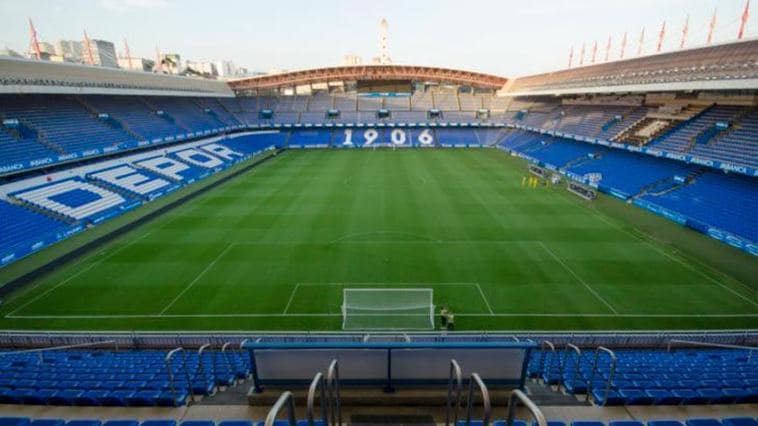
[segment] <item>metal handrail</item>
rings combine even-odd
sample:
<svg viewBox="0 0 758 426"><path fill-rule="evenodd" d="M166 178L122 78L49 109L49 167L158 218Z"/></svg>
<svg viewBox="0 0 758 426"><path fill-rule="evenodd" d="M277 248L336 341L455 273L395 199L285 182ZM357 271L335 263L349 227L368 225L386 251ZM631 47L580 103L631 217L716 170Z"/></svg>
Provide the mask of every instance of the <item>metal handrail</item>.
<svg viewBox="0 0 758 426"><path fill-rule="evenodd" d="M515 411L515 400L517 399L521 401L534 417L538 424L538 426L547 426L547 421L544 415L536 404L525 394L520 390L517 389L512 391L508 399L508 408L506 420L506 426L513 426Z"/></svg>
<svg viewBox="0 0 758 426"><path fill-rule="evenodd" d="M236 384L237 378L237 369L236 362L233 362L232 358L227 350L234 342L228 341L222 345L221 349L221 353L227 364L230 370L234 375L234 381Z"/></svg>
<svg viewBox="0 0 758 426"><path fill-rule="evenodd" d="M118 342L115 340L107 340L105 341L101 341L78 344L33 349L29 349L5 352L0 352L0 356L13 355L28 353L38 353L40 362L44 361L44 352L59 350L74 349L109 344L113 344L116 351L118 350Z"/></svg>
<svg viewBox="0 0 758 426"><path fill-rule="evenodd" d="M558 388L559 390L562 383L565 391L566 388L564 378L563 379L566 364L568 361L569 349L573 350L577 355L576 360L575 367L572 379L572 385L576 385L576 378L579 371L581 360L581 350L575 345L568 342L564 350L564 358L561 364L560 375L560 380L558 384Z"/></svg>
<svg viewBox="0 0 758 426"><path fill-rule="evenodd" d="M754 351L758 350L758 347L725 344L702 342L685 340L675 339L671 339L667 341L667 352L671 352L672 343L681 343L694 346L711 347L744 350L748 350L748 361L750 361L752 357Z"/></svg>
<svg viewBox="0 0 758 426"><path fill-rule="evenodd" d="M594 383L594 377L597 371L600 353L605 352L610 356L611 364L608 379L606 386L604 401L604 406L607 400L611 387L613 378L615 374L617 362L617 357L613 351L600 345L595 352L593 367L588 383L587 395L586 396L585 401L589 401Z"/></svg>
<svg viewBox="0 0 758 426"><path fill-rule="evenodd" d="M182 353L182 364L186 377L191 400L194 404L195 400L191 377L187 366L186 355L183 348L179 347L168 352L165 358L165 362L167 370L172 396L175 403L177 394L176 390L175 379L173 370L172 359L176 353Z"/></svg>
<svg viewBox="0 0 758 426"><path fill-rule="evenodd" d="M474 401L474 397L475 385L478 387L482 396L483 407L482 426L488 426L491 418L491 403L488 390L478 373L472 373L469 383L469 388L467 400L467 417L466 424L469 425L471 424Z"/></svg>
<svg viewBox="0 0 758 426"><path fill-rule="evenodd" d="M447 426L451 426L451 416L453 418L453 425L457 424L458 420L458 414L460 409L460 405L462 388L462 374L461 367L455 359L451 359L450 364L448 385L446 407L446 419L445 423ZM452 395L453 397L453 387L455 387L455 406L453 411Z"/></svg>
<svg viewBox="0 0 758 426"><path fill-rule="evenodd" d="M265 420L264 426L273 426L279 413L285 404L287 404L287 414L289 426L297 426L297 422L295 414L295 407L293 394L289 391L284 391L271 408Z"/></svg>
<svg viewBox="0 0 758 426"><path fill-rule="evenodd" d="M550 363L548 366L548 374L550 370L551 372L551 367L555 360L556 356L555 346L551 341L543 340L540 345L540 359L539 370L543 375L545 372L544 368L545 366L545 356L546 352L545 350L545 346L549 347L551 351L550 359Z"/></svg>
<svg viewBox="0 0 758 426"><path fill-rule="evenodd" d="M317 372L309 387L307 398L307 420L309 426L314 426L314 405L315 393L318 388L319 392L319 399L322 421L324 425L329 426L328 417L328 410L325 399L325 387L323 375L321 372Z"/></svg>
<svg viewBox="0 0 758 426"><path fill-rule="evenodd" d="M332 425L341 426L342 424L342 414L341 405L340 388L339 367L337 359L333 359L328 369L326 381L329 400L329 405L328 409L330 414Z"/></svg>
<svg viewBox="0 0 758 426"><path fill-rule="evenodd" d="M203 360L203 354L206 349L212 345L210 343L206 343L199 348L197 353L198 355L198 367L202 376L204 380L205 388L208 389L209 385L208 375L205 369L205 366ZM211 362L211 376L213 380L213 386L215 387L216 384L215 379L215 366Z"/></svg>

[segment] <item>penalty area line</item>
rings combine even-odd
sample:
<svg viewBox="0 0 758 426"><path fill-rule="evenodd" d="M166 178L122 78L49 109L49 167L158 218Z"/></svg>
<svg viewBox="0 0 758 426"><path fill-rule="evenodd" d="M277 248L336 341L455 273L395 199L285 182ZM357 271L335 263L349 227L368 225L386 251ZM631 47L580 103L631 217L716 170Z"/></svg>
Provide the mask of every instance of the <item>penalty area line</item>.
<svg viewBox="0 0 758 426"><path fill-rule="evenodd" d="M290 296L288 301L284 309L283 314L287 314L288 311L291 304L294 299L295 295L301 284L302 283L297 283L293 289Z"/></svg>

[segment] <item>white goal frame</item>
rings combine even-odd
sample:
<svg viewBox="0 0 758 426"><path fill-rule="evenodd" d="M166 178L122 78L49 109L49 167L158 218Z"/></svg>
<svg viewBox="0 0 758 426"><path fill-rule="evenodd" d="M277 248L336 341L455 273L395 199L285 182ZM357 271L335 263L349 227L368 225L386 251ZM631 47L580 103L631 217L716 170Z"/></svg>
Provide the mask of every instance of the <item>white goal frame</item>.
<svg viewBox="0 0 758 426"><path fill-rule="evenodd" d="M376 288L354 287L343 289L343 299L341 307L342 315L342 329L358 331L362 330L377 331L384 330L388 331L415 330L435 330L435 316L434 293L433 288ZM412 305L403 305L399 302L397 306L381 306L367 303L357 306L349 306L349 296L350 292L363 293L369 293L375 296L374 300L381 301L381 296L390 297L394 294L417 292L424 298L419 303ZM382 317L387 319L384 324L364 326L365 325L353 326L350 321L351 317L376 318L380 323ZM391 320L398 317L406 317L411 322L415 321L419 323L406 326L398 325L396 321Z"/></svg>

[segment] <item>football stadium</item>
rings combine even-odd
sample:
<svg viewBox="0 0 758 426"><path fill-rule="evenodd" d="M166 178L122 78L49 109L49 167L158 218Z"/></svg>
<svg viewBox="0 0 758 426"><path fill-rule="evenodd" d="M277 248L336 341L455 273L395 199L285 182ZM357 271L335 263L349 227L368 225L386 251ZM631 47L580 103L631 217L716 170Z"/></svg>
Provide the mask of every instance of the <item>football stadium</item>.
<svg viewBox="0 0 758 426"><path fill-rule="evenodd" d="M663 49L665 20L654 50L643 53L644 28L636 56L625 32L619 57L612 46L575 49L562 69L511 77L467 67L396 64L389 57L387 20L379 24L380 53L372 62L229 74L230 64L196 63L158 52L154 61L116 53L111 42L89 38L52 45L41 41L30 19L28 55L0 54L0 426L329 426L354 425L647 426L758 426L758 38L744 36L751 5L745 2L736 37L711 42L717 16L714 11L706 43L686 45L689 15L677 49Z"/></svg>

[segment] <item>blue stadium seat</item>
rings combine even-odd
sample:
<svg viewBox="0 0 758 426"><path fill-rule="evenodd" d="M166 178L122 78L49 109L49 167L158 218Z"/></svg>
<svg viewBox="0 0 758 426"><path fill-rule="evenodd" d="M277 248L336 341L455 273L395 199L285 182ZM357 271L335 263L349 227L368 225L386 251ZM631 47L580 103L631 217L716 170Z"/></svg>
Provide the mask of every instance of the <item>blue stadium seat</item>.
<svg viewBox="0 0 758 426"><path fill-rule="evenodd" d="M724 418L722 421L723 426L758 426L758 419L750 417L730 417L728 418Z"/></svg>
<svg viewBox="0 0 758 426"><path fill-rule="evenodd" d="M24 417L0 417L0 426L29 426L31 423L31 419Z"/></svg>
<svg viewBox="0 0 758 426"><path fill-rule="evenodd" d="M591 420L577 420L572 422L571 421L570 426L605 426L605 423L603 422Z"/></svg>
<svg viewBox="0 0 758 426"><path fill-rule="evenodd" d="M723 426L720 420L711 418L696 418L694 419L689 419L685 422L687 426Z"/></svg>

